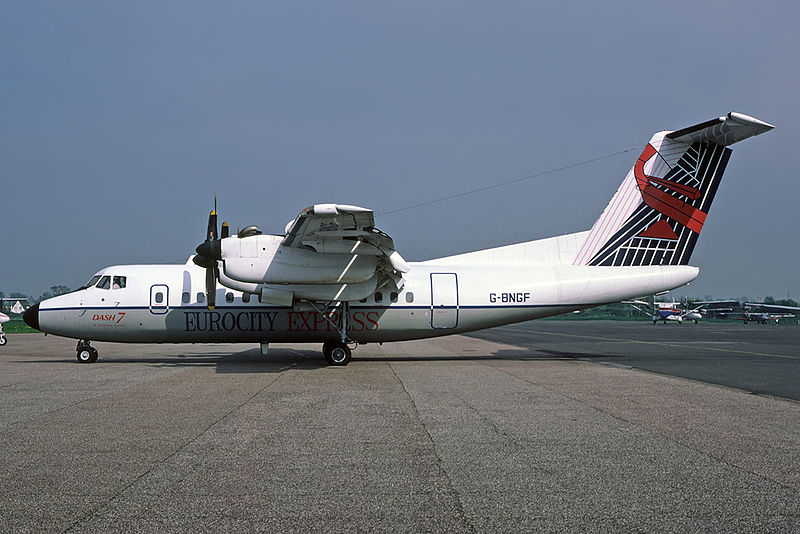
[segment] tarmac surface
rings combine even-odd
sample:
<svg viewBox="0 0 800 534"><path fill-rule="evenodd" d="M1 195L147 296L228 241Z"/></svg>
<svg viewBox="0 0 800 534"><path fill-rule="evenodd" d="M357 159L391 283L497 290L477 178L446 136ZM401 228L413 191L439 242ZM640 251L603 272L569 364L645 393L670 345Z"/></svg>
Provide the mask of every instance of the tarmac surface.
<svg viewBox="0 0 800 534"><path fill-rule="evenodd" d="M692 345L630 343L615 322L606 324L603 336L588 333L583 323L535 322L542 348L527 348L463 336L359 347L347 368L327 367L315 345L274 346L267 357L248 345L95 345L101 353L97 364L82 365L74 359L74 341L35 334L12 334L0 353L0 448L0 529L4 532L533 532L800 532L800 402L636 369L595 357L603 351L620 356L644 347L649 351L693 354L686 367L712 353ZM797 354L797 342L779 338L761 343L761 353ZM655 327L649 329L690 331L693 325ZM769 330L751 325L744 338ZM568 333L612 340L571 338ZM792 366L796 358L772 358Z"/></svg>
<svg viewBox="0 0 800 534"><path fill-rule="evenodd" d="M630 367L732 387L753 393L777 396L800 400L800 326L793 324L744 324L703 321L698 324L673 322L653 324L649 321L543 321L539 320L480 331L470 335L534 349L539 354L549 354L556 358L577 359Z"/></svg>

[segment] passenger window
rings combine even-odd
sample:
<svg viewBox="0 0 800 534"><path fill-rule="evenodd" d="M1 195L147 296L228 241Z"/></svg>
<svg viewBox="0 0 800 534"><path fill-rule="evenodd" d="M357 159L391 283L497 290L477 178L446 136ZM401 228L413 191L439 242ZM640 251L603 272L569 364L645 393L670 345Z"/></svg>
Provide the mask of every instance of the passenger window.
<svg viewBox="0 0 800 534"><path fill-rule="evenodd" d="M249 303L251 298L251 294L249 293L243 293L242 297L242 301L245 303Z"/></svg>
<svg viewBox="0 0 800 534"><path fill-rule="evenodd" d="M204 303L205 301L205 294L202 292L198 292L197 295L197 302L200 303Z"/></svg>
<svg viewBox="0 0 800 534"><path fill-rule="evenodd" d="M189 292L183 292L182 295L182 303L184 304L188 304L190 301L191 300L191 296Z"/></svg>
<svg viewBox="0 0 800 534"><path fill-rule="evenodd" d="M97 285L97 288L102 289L110 289L110 286L111 280L110 276L103 276Z"/></svg>
<svg viewBox="0 0 800 534"><path fill-rule="evenodd" d="M377 304L378 303L382 302L382 294L381 292L377 292L376 294L375 292L374 299Z"/></svg>
<svg viewBox="0 0 800 534"><path fill-rule="evenodd" d="M155 295L155 302L158 304L162 304L164 300L164 294L161 292L157 292Z"/></svg>
<svg viewBox="0 0 800 534"><path fill-rule="evenodd" d="M406 302L409 303L413 303L414 299L414 297L413 292L407 292L405 296Z"/></svg>
<svg viewBox="0 0 800 534"><path fill-rule="evenodd" d="M392 292L390 295L390 299L392 303L394 303L398 302L398 295L396 292Z"/></svg>
<svg viewBox="0 0 800 534"><path fill-rule="evenodd" d="M112 288L115 289L124 289L126 286L126 277L124 276L114 276L113 279L113 283Z"/></svg>
<svg viewBox="0 0 800 534"><path fill-rule="evenodd" d="M230 303L234 302L234 295L232 292L228 292L227 294L226 292L226 302Z"/></svg>

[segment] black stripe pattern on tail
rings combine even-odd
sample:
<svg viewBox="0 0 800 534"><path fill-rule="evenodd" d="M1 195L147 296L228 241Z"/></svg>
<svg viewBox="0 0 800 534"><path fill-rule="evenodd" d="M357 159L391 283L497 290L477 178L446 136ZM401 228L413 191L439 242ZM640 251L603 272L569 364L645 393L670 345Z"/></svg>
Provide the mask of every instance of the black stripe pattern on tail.
<svg viewBox="0 0 800 534"><path fill-rule="evenodd" d="M732 150L716 144L704 142L689 145L666 142L661 147L662 154L649 144L634 167L635 178L643 200L629 218L587 264L598 266L686 265L689 260L730 156ZM676 149L683 150L683 154L676 160L667 153ZM649 161L652 169L660 169L653 175L647 174L644 170ZM671 167L666 160L676 161Z"/></svg>

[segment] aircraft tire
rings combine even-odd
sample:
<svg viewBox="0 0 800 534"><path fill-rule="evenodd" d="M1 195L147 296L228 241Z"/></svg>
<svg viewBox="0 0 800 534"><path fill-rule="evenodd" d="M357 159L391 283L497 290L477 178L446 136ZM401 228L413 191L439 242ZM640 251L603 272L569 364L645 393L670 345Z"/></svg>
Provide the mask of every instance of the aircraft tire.
<svg viewBox="0 0 800 534"><path fill-rule="evenodd" d="M323 343L322 350L323 355L326 361L330 365L334 364L331 359L331 351L336 342L332 341L327 341Z"/></svg>
<svg viewBox="0 0 800 534"><path fill-rule="evenodd" d="M0 346L2 346L6 345L7 341L6 335L4 334L0 334Z"/></svg>
<svg viewBox="0 0 800 534"><path fill-rule="evenodd" d="M329 360L330 365L339 366L346 366L350 361L352 353L351 349L345 343L334 343L330 349L328 362Z"/></svg>
<svg viewBox="0 0 800 534"><path fill-rule="evenodd" d="M93 363L97 360L98 356L98 352L95 348L91 347L85 347L77 350L77 360L81 363Z"/></svg>

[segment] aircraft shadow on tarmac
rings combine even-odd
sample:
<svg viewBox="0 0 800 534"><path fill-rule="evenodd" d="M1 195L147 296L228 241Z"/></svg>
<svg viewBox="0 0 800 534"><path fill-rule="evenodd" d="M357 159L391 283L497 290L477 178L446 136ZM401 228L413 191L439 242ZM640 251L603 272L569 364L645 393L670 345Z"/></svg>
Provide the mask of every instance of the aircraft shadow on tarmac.
<svg viewBox="0 0 800 534"><path fill-rule="evenodd" d="M200 354L180 354L160 356L102 357L91 366L107 364L143 364L161 367L216 367L216 373L278 373L287 369L312 371L331 367L326 363L320 351L285 349L271 349L268 355L262 355L258 349L251 349L237 353L219 352ZM439 354L421 355L355 356L350 364L371 363L428 362L534 361L573 360L579 358L587 358L586 354L573 354L554 351L519 349L517 350L501 350L488 354L473 354L461 355ZM49 359L45 360L27 360L23 363L72 363L82 365L72 359Z"/></svg>

